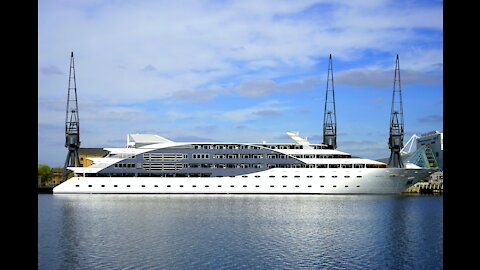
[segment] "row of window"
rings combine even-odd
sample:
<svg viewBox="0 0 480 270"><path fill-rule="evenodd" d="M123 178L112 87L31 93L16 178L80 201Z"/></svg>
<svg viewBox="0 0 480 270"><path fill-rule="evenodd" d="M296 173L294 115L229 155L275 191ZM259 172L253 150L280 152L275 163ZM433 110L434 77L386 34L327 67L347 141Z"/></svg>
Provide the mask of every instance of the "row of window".
<svg viewBox="0 0 480 270"><path fill-rule="evenodd" d="M211 174L190 173L190 174L185 173L163 174L142 174L140 173L136 175L132 174L124 173L126 174L86 174L87 177L136 177L134 176L143 177L211 177ZM248 178L250 175L239 175L237 176L216 176L217 178L228 177L233 178L237 177L240 178ZM287 178L292 176L282 175L281 178ZM343 175L344 178L349 178L352 176L347 175ZM254 175L253 178L260 178L260 175ZM269 178L276 178L276 175L270 175ZM313 178L312 174L305 177L308 178ZM319 178L325 178L324 174L319 176ZM362 175L357 175L356 178L362 178ZM302 176L295 175L294 178L299 178ZM334 175L330 178L338 178L338 176Z"/></svg>
<svg viewBox="0 0 480 270"><path fill-rule="evenodd" d="M146 153L142 155L146 161L177 161L182 159L187 158L187 154L158 153ZM265 157L264 154L212 154L212 158L219 159L239 159L237 158L246 159L261 159ZM296 158L351 158L350 155L337 155L317 154L295 154L291 156L293 156ZM286 159L291 158L287 155L283 154L267 154L266 157L268 159ZM193 153L192 156L193 159L209 159L211 154L204 153Z"/></svg>
<svg viewBox="0 0 480 270"><path fill-rule="evenodd" d="M205 188L209 188L211 186L209 185L204 185ZM274 188L276 186L274 185L269 185L270 188ZM249 187L247 185L243 185L244 189L245 188ZM312 188L312 185L307 185L308 188ZM321 189L322 188L326 187L324 185L320 185ZM221 185L217 185L217 187L221 188L223 186ZM170 185L166 185L167 188L169 188L172 186ZM183 185L179 185L180 188L182 188L185 186ZM196 185L192 185L193 188L195 188L198 186ZM233 188L236 186L234 185L230 185L231 188ZM256 188L258 188L261 186L259 185L255 185ZM283 188L285 188L288 186L286 185L282 185ZM298 188L301 186L299 185L295 185L296 188ZM343 186L348 189L349 185L348 185ZM118 185L113 185L113 187L118 187ZM131 187L131 185L126 185L126 187ZM146 185L141 185L141 187L146 187ZM159 185L154 185L154 187L159 187ZM80 187L80 185L75 185L76 187ZM88 187L92 187L92 185L88 185ZM101 185L101 187L105 187L105 185ZM356 185L356 187L360 187L360 185ZM335 185L331 186L334 187L338 187Z"/></svg>
<svg viewBox="0 0 480 270"><path fill-rule="evenodd" d="M136 168L142 168L142 167L146 170L178 170L184 168L386 168L386 165L382 164L240 164L236 163L232 164L198 164L194 163L190 164L178 163L143 163L145 164L138 163ZM113 165L116 168L135 168L135 164L131 163L117 163Z"/></svg>
<svg viewBox="0 0 480 270"><path fill-rule="evenodd" d="M151 161L178 161L187 158L187 154L181 153L144 153L143 156L144 160Z"/></svg>

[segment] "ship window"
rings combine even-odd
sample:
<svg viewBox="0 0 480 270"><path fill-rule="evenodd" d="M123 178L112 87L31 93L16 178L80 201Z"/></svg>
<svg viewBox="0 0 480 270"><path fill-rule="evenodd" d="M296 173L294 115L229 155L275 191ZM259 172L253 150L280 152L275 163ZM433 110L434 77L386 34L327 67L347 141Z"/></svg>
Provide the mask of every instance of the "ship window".
<svg viewBox="0 0 480 270"><path fill-rule="evenodd" d="M229 186L233 188L235 186L233 185Z"/></svg>
<svg viewBox="0 0 480 270"><path fill-rule="evenodd" d="M242 177L242 178L246 178L249 177L245 175L243 176Z"/></svg>
<svg viewBox="0 0 480 270"><path fill-rule="evenodd" d="M192 185L192 187L196 187L196 185Z"/></svg>
<svg viewBox="0 0 480 270"><path fill-rule="evenodd" d="M312 176L307 176L307 178L312 178Z"/></svg>
<svg viewBox="0 0 480 270"><path fill-rule="evenodd" d="M327 164L316 164L316 168L327 168Z"/></svg>
<svg viewBox="0 0 480 270"><path fill-rule="evenodd" d="M105 187L105 185L101 185L101 187Z"/></svg>
<svg viewBox="0 0 480 270"><path fill-rule="evenodd" d="M154 187L158 187L158 185L154 185Z"/></svg>
<svg viewBox="0 0 480 270"><path fill-rule="evenodd" d="M247 185L243 185L244 188L248 186Z"/></svg>
<svg viewBox="0 0 480 270"><path fill-rule="evenodd" d="M255 178L259 178L261 176L256 175Z"/></svg>
<svg viewBox="0 0 480 270"><path fill-rule="evenodd" d="M362 176L355 176L358 178L362 178Z"/></svg>
<svg viewBox="0 0 480 270"><path fill-rule="evenodd" d="M321 175L322 176L318 176L321 178L325 178L325 176Z"/></svg>
<svg viewBox="0 0 480 270"><path fill-rule="evenodd" d="M347 176L343 176L346 178L350 178L350 176L346 175Z"/></svg>
<svg viewBox="0 0 480 270"><path fill-rule="evenodd" d="M208 186L210 185L205 185L206 188L210 187Z"/></svg>
<svg viewBox="0 0 480 270"><path fill-rule="evenodd" d="M340 164L329 164L329 168L339 168L340 166Z"/></svg>
<svg viewBox="0 0 480 270"><path fill-rule="evenodd" d="M88 187L92 187L92 185L88 185Z"/></svg>
<svg viewBox="0 0 480 270"><path fill-rule="evenodd" d="M275 185L271 185L269 186L273 188L274 186Z"/></svg>
<svg viewBox="0 0 480 270"><path fill-rule="evenodd" d="M348 188L348 185L345 185L346 188Z"/></svg>
<svg viewBox="0 0 480 270"><path fill-rule="evenodd" d="M333 185L333 187L336 187L336 185Z"/></svg>
<svg viewBox="0 0 480 270"><path fill-rule="evenodd" d="M360 187L360 185L355 186L358 187Z"/></svg>
<svg viewBox="0 0 480 270"><path fill-rule="evenodd" d="M80 185L76 185L76 187L80 187Z"/></svg>
<svg viewBox="0 0 480 270"><path fill-rule="evenodd" d="M130 187L130 185L127 185L127 187Z"/></svg>
<svg viewBox="0 0 480 270"><path fill-rule="evenodd" d="M258 185L254 186L258 188L260 186Z"/></svg>
<svg viewBox="0 0 480 270"><path fill-rule="evenodd" d="M171 187L171 185L167 185L167 187Z"/></svg>
<svg viewBox="0 0 480 270"><path fill-rule="evenodd" d="M236 176L230 176L228 177L232 177L232 178Z"/></svg>
<svg viewBox="0 0 480 270"><path fill-rule="evenodd" d="M297 188L300 186L298 185L294 186Z"/></svg>
<svg viewBox="0 0 480 270"><path fill-rule="evenodd" d="M365 168L365 164L354 164L354 168Z"/></svg>
<svg viewBox="0 0 480 270"><path fill-rule="evenodd" d="M287 178L287 176L285 175L283 176L281 177L283 178Z"/></svg>
<svg viewBox="0 0 480 270"><path fill-rule="evenodd" d="M301 176L294 176L295 178L299 178Z"/></svg>
<svg viewBox="0 0 480 270"><path fill-rule="evenodd" d="M142 185L142 187L145 187L145 185Z"/></svg>
<svg viewBox="0 0 480 270"><path fill-rule="evenodd" d="M313 186L309 185L307 186L310 188Z"/></svg>
<svg viewBox="0 0 480 270"><path fill-rule="evenodd" d="M319 186L323 188L325 186L323 185Z"/></svg>
<svg viewBox="0 0 480 270"><path fill-rule="evenodd" d="M352 164L342 164L341 167L344 168L352 168Z"/></svg>
<svg viewBox="0 0 480 270"><path fill-rule="evenodd" d="M184 186L182 185L178 186L182 188Z"/></svg>
<svg viewBox="0 0 480 270"><path fill-rule="evenodd" d="M283 185L284 188L288 186L284 185Z"/></svg>
<svg viewBox="0 0 480 270"><path fill-rule="evenodd" d="M337 178L337 176L332 176L332 178Z"/></svg>
<svg viewBox="0 0 480 270"><path fill-rule="evenodd" d="M218 185L219 188L223 186L219 185Z"/></svg>
<svg viewBox="0 0 480 270"><path fill-rule="evenodd" d="M118 185L114 185L114 187L118 187Z"/></svg>
<svg viewBox="0 0 480 270"><path fill-rule="evenodd" d="M271 175L272 176L268 176L271 178L275 178L275 176Z"/></svg>

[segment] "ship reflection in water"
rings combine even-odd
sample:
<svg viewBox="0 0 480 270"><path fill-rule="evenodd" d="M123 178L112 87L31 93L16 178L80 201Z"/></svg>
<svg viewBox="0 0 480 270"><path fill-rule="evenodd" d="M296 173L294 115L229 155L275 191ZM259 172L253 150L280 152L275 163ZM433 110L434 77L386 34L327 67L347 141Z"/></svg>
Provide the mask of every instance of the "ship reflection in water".
<svg viewBox="0 0 480 270"><path fill-rule="evenodd" d="M313 269L443 269L443 200L442 196L338 195L261 195L73 195L56 195L38 194L38 269L225 269L293 269L302 268Z"/></svg>

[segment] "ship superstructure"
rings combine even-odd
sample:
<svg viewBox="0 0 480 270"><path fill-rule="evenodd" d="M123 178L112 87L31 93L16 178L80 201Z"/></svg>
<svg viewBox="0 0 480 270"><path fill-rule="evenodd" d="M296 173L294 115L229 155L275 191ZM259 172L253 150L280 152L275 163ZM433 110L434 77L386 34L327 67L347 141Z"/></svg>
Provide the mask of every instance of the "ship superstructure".
<svg viewBox="0 0 480 270"><path fill-rule="evenodd" d="M295 143L246 143L224 142L175 142L157 135L143 134L128 135L126 148L104 148L110 153L104 158L91 158L93 164L88 167L68 167L77 175L54 188L54 193L301 193L320 194L399 193L427 176L432 171L408 163L405 168L388 168L385 163L368 159L353 157L348 153L333 149L323 144L311 144L296 133L288 132Z"/></svg>

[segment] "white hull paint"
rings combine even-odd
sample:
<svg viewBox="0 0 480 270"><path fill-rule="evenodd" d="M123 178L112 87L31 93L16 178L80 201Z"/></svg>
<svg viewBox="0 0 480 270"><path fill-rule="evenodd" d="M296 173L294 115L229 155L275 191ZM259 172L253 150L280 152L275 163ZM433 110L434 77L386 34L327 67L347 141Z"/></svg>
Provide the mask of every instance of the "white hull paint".
<svg viewBox="0 0 480 270"><path fill-rule="evenodd" d="M84 193L91 194L398 194L428 176L432 171L425 169L374 168L362 169L274 169L247 175L240 175L233 177L73 177L52 189L54 194Z"/></svg>

